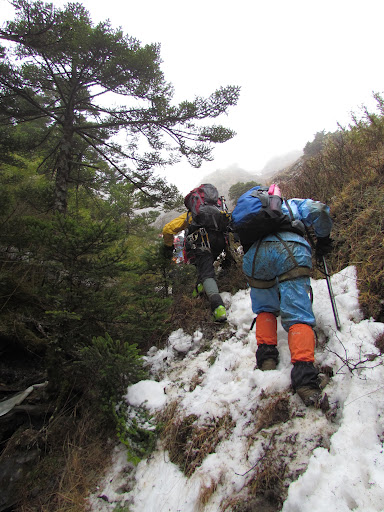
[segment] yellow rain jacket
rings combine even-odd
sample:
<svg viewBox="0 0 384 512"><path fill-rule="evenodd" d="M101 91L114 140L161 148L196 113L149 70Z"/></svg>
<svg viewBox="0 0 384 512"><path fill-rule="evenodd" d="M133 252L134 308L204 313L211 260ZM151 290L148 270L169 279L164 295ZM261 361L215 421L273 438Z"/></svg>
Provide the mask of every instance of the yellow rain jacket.
<svg viewBox="0 0 384 512"><path fill-rule="evenodd" d="M191 224L192 220L192 216L189 212L185 212L168 223L164 226L163 231L163 239L165 245L171 247L173 244L174 236L183 230L184 230Z"/></svg>

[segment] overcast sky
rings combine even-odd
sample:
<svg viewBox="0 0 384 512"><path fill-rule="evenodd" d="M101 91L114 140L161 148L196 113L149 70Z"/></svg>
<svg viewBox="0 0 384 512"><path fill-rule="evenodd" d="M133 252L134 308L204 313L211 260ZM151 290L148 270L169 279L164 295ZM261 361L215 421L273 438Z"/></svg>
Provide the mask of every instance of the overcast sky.
<svg viewBox="0 0 384 512"><path fill-rule="evenodd" d="M358 112L362 104L373 107L372 92L384 92L382 25L384 14L384 0L236 0L194 0L188 3L177 0L147 0L139 1L105 0L82 0L82 4L87 8L94 23L109 18L114 28L121 26L124 32L139 39L143 44L155 42L161 44L162 67L166 80L175 86L175 102L198 96L207 96L222 85L241 85L240 100L220 122L236 131L238 136L225 144L217 145L214 151L215 161L203 164L198 171L185 162L167 171L167 178L185 192L198 183L199 179L217 169L223 169L234 164L250 172L259 172L270 159L294 150L301 150L317 131L336 131L338 122L345 126L350 122L350 111ZM0 0L1 21L12 18L13 11L6 0ZM62 6L68 2L53 0L53 5Z"/></svg>

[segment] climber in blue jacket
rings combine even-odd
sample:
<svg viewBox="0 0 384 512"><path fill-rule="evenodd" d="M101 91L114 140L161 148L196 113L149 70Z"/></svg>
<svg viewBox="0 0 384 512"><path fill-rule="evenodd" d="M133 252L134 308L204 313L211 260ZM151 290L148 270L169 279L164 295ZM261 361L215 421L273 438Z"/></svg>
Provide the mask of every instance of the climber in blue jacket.
<svg viewBox="0 0 384 512"><path fill-rule="evenodd" d="M277 335L277 323L276 318L280 313L282 326L288 333L288 341L293 367L291 374L293 388L307 405L318 405L321 395L318 371L314 365L315 334L313 328L316 324L311 300L310 276L312 265L312 248L304 237L305 228L313 227L316 238L316 256L321 257L329 252L333 246L330 237L332 226L329 207L322 203L311 199L289 199L281 203L281 210L286 219L280 228L255 240L250 245L248 236L244 248L243 269L251 289L252 310L256 315L257 365L262 371L275 369L278 362Z"/></svg>

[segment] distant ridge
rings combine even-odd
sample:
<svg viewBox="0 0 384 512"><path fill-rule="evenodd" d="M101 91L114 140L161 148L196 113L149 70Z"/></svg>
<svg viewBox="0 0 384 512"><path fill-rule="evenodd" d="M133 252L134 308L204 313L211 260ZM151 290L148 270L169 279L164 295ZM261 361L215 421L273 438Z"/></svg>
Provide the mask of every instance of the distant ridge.
<svg viewBox="0 0 384 512"><path fill-rule="evenodd" d="M239 182L247 183L246 182L254 181L263 185L267 185L270 180L279 173L296 162L301 157L304 152L296 150L283 155L275 157L268 161L262 170L257 172L255 171L249 172L239 167L235 164L223 169L219 169L203 177L200 182L195 184L196 187L202 183L211 183L216 186L221 196L224 195L228 202L229 190L231 186Z"/></svg>
<svg viewBox="0 0 384 512"><path fill-rule="evenodd" d="M255 181L258 183L262 183L263 179L261 175L255 172L249 172L242 169L235 165L233 165L223 169L219 169L203 177L195 186L197 186L203 183L210 183L216 186L220 195L223 195L228 202L229 188L239 182L246 182Z"/></svg>
<svg viewBox="0 0 384 512"><path fill-rule="evenodd" d="M275 176L289 166L293 164L301 157L303 151L293 151L274 158L268 161L262 170L258 172L254 171L250 172L243 169L235 164L231 165L224 169L219 169L203 177L194 186L196 187L204 183L210 183L216 186L220 195L224 196L230 211L234 207L229 200L229 188L239 182L245 183L252 181L265 185ZM181 213L175 210L170 212L162 213L155 222L154 225L157 229L162 229L164 225L175 217Z"/></svg>

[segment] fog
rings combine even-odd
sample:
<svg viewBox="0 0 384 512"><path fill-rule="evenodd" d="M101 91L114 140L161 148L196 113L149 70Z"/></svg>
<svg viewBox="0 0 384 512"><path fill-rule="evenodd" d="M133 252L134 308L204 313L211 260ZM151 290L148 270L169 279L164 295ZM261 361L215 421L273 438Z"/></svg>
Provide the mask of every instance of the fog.
<svg viewBox="0 0 384 512"><path fill-rule="evenodd" d="M94 23L110 18L113 28L122 27L124 32L145 43L161 43L162 67L166 80L173 84L175 90L174 103L199 96L207 96L221 86L238 85L242 88L238 106L230 108L227 115L213 122L232 128L237 134L233 139L216 147L214 151L214 161L204 163L200 169L192 169L186 161L163 171L166 177L184 191L210 172L235 164L252 173L261 171L270 159L294 151L299 151L320 131L332 132L338 129L338 123L348 127L352 111L358 113L362 104L374 108L372 93L384 90L384 69L382 65L382 21L384 14L384 2L380 0L325 0L321 3L304 0L290 0L259 1L239 0L235 3L224 0L196 0L190 3L173 0L134 2L83 0L83 4L88 10ZM0 0L2 20L11 19L14 11L7 0ZM54 0L53 5L60 7L68 3L61 0Z"/></svg>

